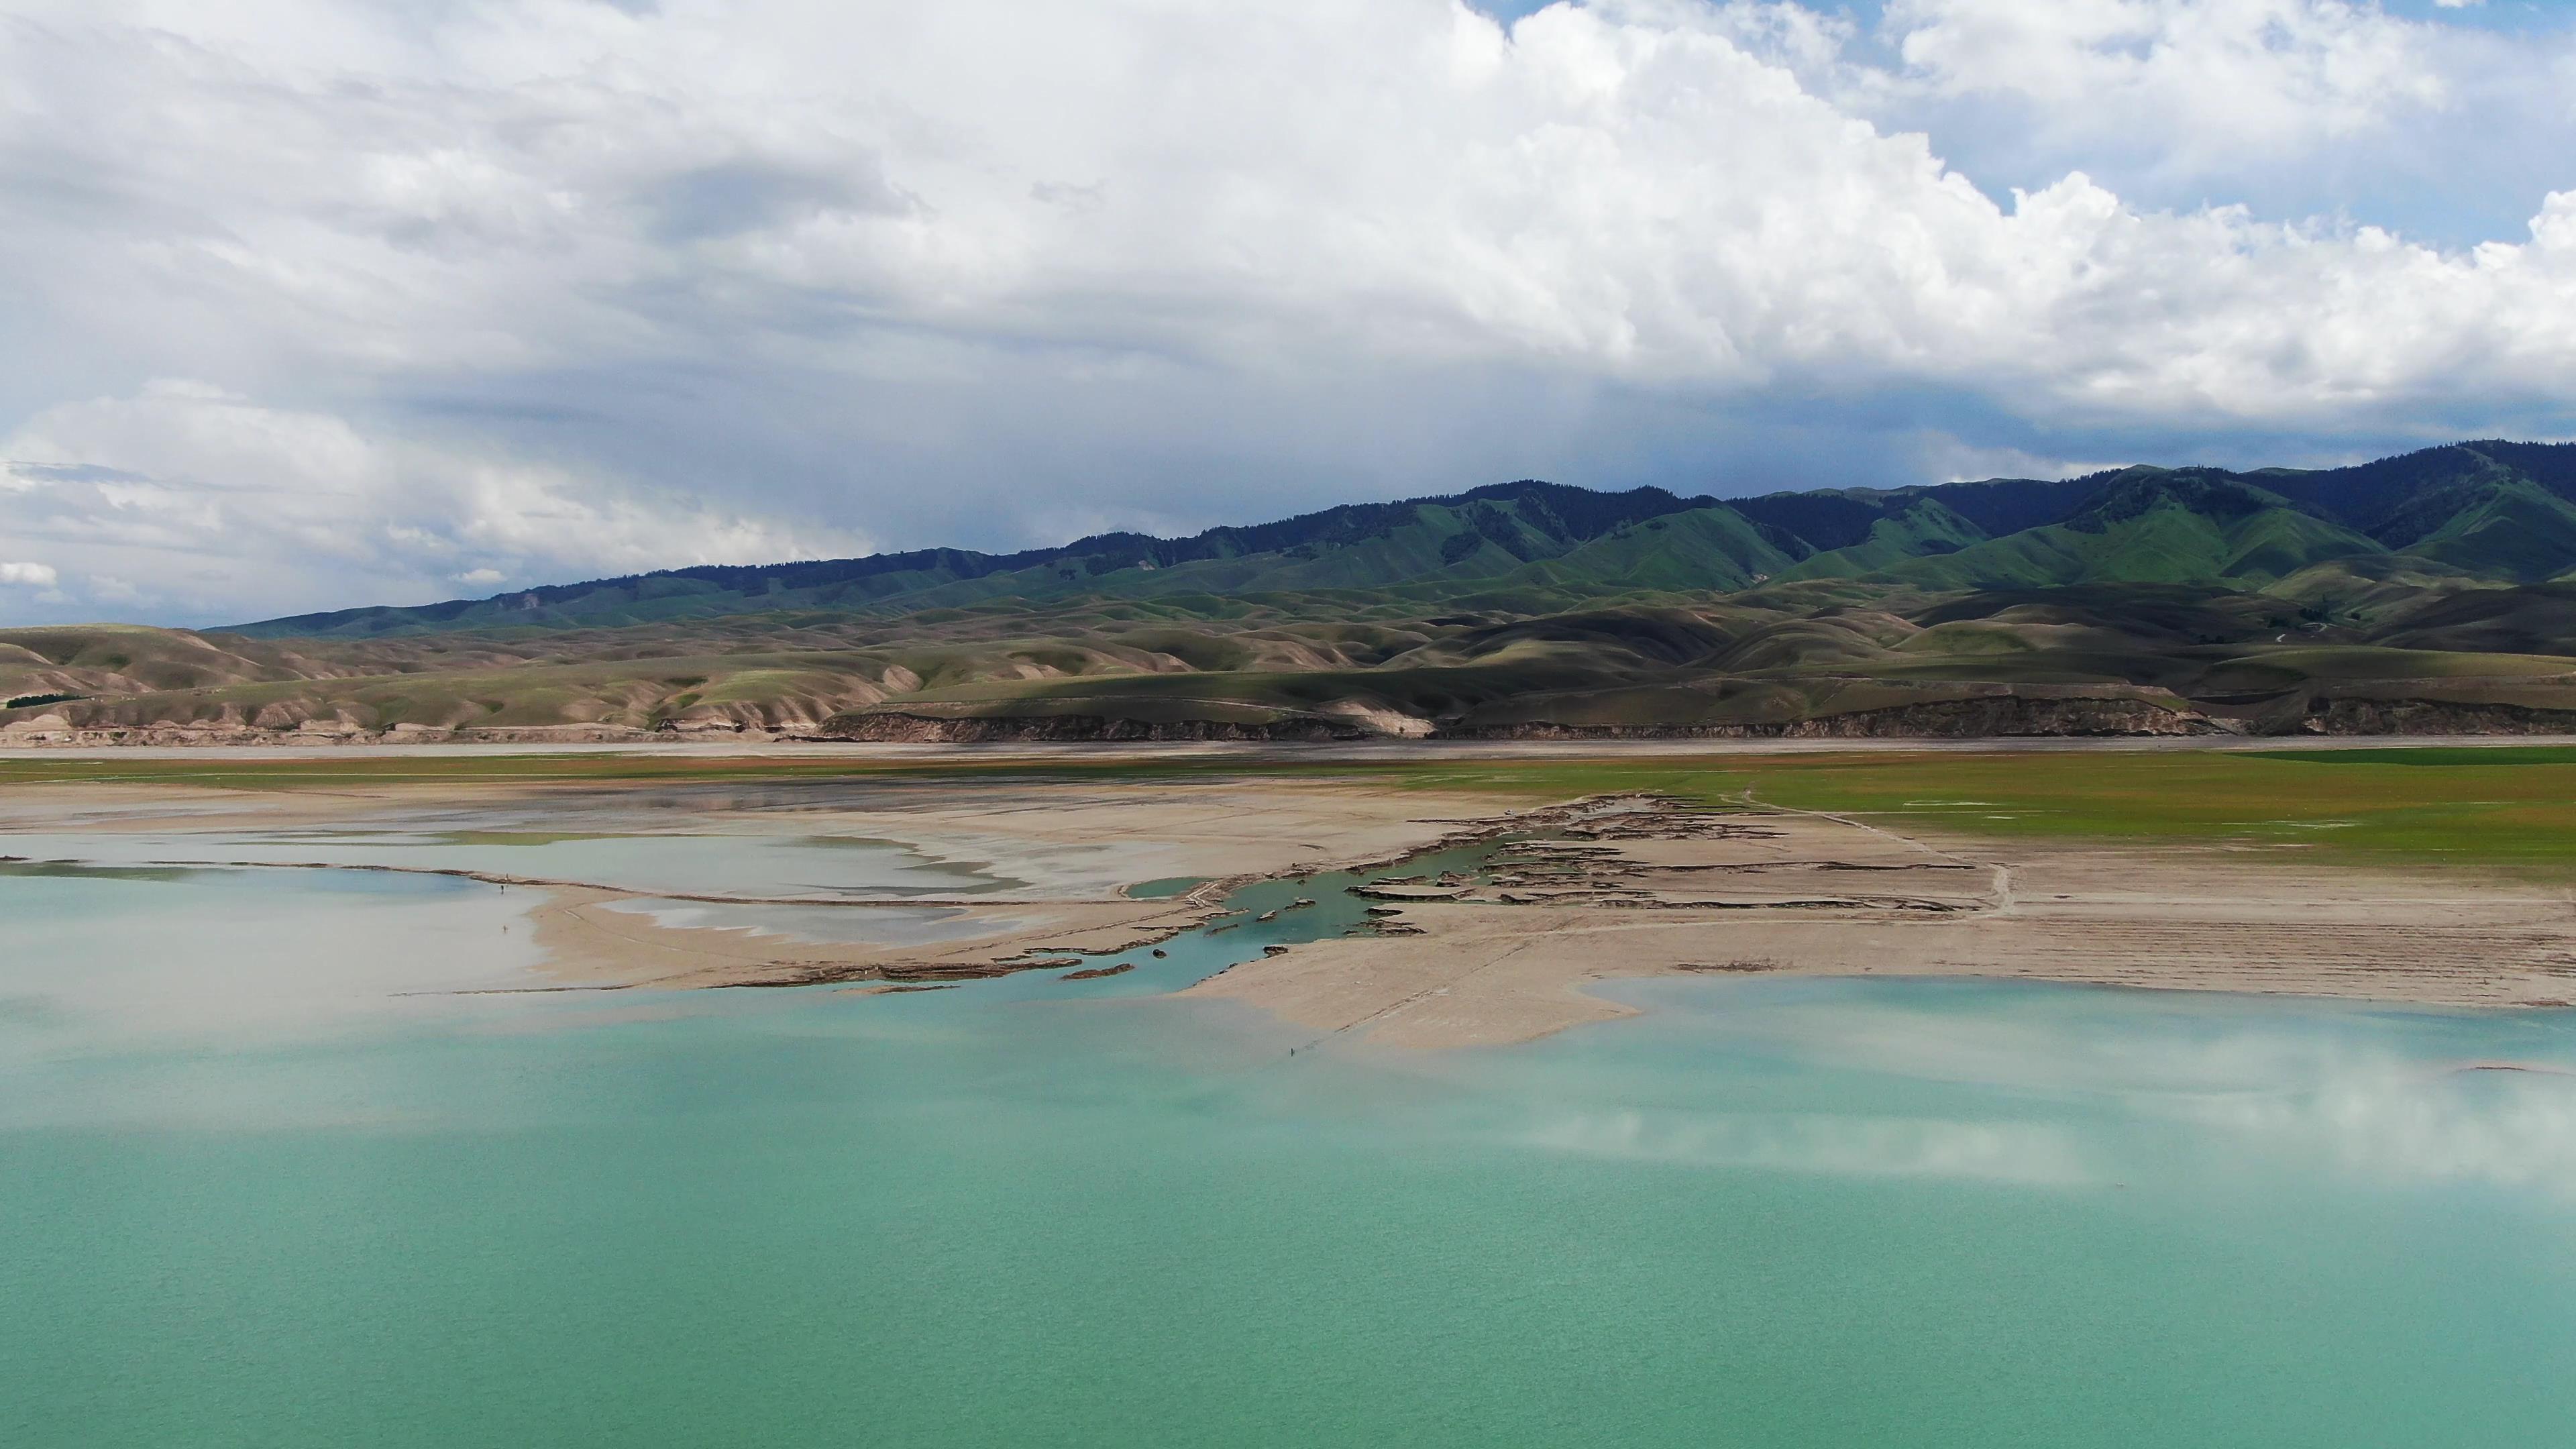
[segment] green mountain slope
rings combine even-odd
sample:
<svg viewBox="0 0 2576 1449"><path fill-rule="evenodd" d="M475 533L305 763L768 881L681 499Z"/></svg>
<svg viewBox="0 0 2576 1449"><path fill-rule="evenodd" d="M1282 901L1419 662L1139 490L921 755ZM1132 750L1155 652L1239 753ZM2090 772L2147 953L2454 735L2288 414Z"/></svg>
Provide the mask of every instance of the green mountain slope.
<svg viewBox="0 0 2576 1449"><path fill-rule="evenodd" d="M1906 560L1881 570L1885 576L1931 589L1996 588L2107 583L2201 584L2267 582L2329 560L2386 553L2384 546L2361 534L2295 510L2277 495L2229 479L2193 473L2158 473L2123 478L2106 488L2073 518L1972 546L1950 554Z"/></svg>
<svg viewBox="0 0 2576 1449"><path fill-rule="evenodd" d="M1553 558L1520 566L1502 579L1504 583L1607 592L1631 590L1728 592L1744 588L1789 568L1794 560L1749 520L1727 507L1710 507L1650 518L1585 543Z"/></svg>
<svg viewBox="0 0 2576 1449"><path fill-rule="evenodd" d="M2486 481L2457 495L2456 504L2436 527L2404 548L2406 554L2473 574L2530 583L2566 573L2576 555L2576 506L2527 480L2507 476Z"/></svg>
<svg viewBox="0 0 2576 1449"><path fill-rule="evenodd" d="M2490 442L2456 444L2339 470L2130 468L2066 480L2001 479L1888 490L1827 490L1724 500L1642 488L1612 495L1529 480L1432 498L1344 506L1285 520L1170 539L1121 532L1004 556L953 549L774 565L698 567L414 607L355 609L240 625L244 637L366 639L450 632L678 626L755 613L916 620L939 610L1131 609L1134 622L1203 623L1265 610L1292 617L1393 620L1443 608L1531 615L1579 609L1589 602L1766 590L1763 606L1785 605L1799 587L1813 609L1832 596L1860 603L1891 587L1926 591L2128 583L2264 586L2292 579L2312 605L2444 579L2531 583L2576 571L2576 446Z"/></svg>
<svg viewBox="0 0 2576 1449"><path fill-rule="evenodd" d="M1955 554L1989 539L1977 525L1933 496L1910 501L1902 512L1876 519L1864 541L1814 555L1782 574L1785 579L1840 577L1871 574L1914 558Z"/></svg>

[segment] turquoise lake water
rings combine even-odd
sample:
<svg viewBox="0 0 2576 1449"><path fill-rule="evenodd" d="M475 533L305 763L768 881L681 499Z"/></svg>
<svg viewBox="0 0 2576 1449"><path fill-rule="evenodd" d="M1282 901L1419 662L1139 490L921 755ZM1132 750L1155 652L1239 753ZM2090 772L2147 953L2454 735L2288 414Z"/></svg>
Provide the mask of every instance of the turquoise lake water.
<svg viewBox="0 0 2576 1449"><path fill-rule="evenodd" d="M1319 882L1262 887L1227 931L1179 942L1128 974L1075 986L1035 972L953 991L445 994L527 982L526 894L436 876L0 868L0 1442L12 1445L2321 1445L2565 1444L2576 1421L2576 1075L2576 1016L2440 1014L2278 1001L1952 982L1653 981L1614 990L1649 1014L1506 1050L1398 1055L1323 1040L1244 1009L1158 995L1270 943L1344 929L1358 908ZM1248 920L1303 893L1323 904Z"/></svg>

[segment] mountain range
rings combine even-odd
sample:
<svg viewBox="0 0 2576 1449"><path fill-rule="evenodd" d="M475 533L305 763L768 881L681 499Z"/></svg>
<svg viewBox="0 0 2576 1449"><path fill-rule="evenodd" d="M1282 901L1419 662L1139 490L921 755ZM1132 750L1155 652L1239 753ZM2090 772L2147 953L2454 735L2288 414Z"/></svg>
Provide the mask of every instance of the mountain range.
<svg viewBox="0 0 2576 1449"><path fill-rule="evenodd" d="M1227 613L1232 602L1365 592L1396 602L1463 602L1524 613L1636 592L1732 593L1776 581L1852 578L1932 588L2013 588L2088 583L2267 584L2317 565L2345 561L2493 581L2536 582L2576 569L2576 445L2480 441L2330 471L2127 468L2059 481L2005 479L1886 490L1831 490L1723 500L1645 488L1609 494L1531 480L1394 503L1347 505L1264 525L1219 528L1176 540L1119 532L1004 556L946 549L758 566L701 566L424 606L363 608L262 621L229 630L250 637L363 637L499 626L592 627L782 611L831 611L876 616L1015 600L1136 599Z"/></svg>
<svg viewBox="0 0 2576 1449"><path fill-rule="evenodd" d="M1 731L68 737L550 737L647 731L816 734L879 739L1444 735L2553 730L2576 725L2576 445L2478 441L2325 470L2132 467L2061 480L2014 479L1719 499L1646 488L1611 494L1531 480L1166 539L1119 532L1007 555L939 549L839 560L687 568L419 606L370 606L192 632L123 627L0 630Z"/></svg>

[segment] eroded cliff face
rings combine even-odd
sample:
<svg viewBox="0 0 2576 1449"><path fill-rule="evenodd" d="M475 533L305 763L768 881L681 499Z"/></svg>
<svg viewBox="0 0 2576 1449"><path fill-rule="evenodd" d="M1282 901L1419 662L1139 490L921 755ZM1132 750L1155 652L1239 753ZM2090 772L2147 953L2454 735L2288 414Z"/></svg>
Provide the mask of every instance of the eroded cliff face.
<svg viewBox="0 0 2576 1449"><path fill-rule="evenodd" d="M1426 732L1439 740L1764 740L2180 737L2233 735L2440 736L2576 734L2576 712L2508 704L2354 698L2321 699L2256 717L2129 697L1991 695L1831 713L1795 720L1697 724L1574 724L1542 720L1484 725L1446 724ZM1255 723L1203 720L1158 723L1096 715L952 717L870 710L837 716L811 737L816 739L914 743L1133 741L1325 741L1421 737L1422 731L1384 731L1372 720L1342 717Z"/></svg>
<svg viewBox="0 0 2576 1449"><path fill-rule="evenodd" d="M2502 703L2476 703L2430 700L2391 700L2346 697L2314 702L2294 732L2327 735L2576 735L2576 712Z"/></svg>
<svg viewBox="0 0 2576 1449"><path fill-rule="evenodd" d="M405 724L382 730L321 725L266 727L249 723L201 722L90 726L40 718L0 726L0 748L49 746L87 748L123 746L183 747L322 746L364 747L455 743L540 745L590 743L625 743L702 738L741 742L773 741L787 736L752 730L653 730L598 724L453 729Z"/></svg>
<svg viewBox="0 0 2576 1449"><path fill-rule="evenodd" d="M604 724L446 728L406 724L374 730L339 720L272 721L238 717L152 723L85 724L49 711L0 724L0 747L206 746L638 743L656 741L759 743L1345 742L1429 737L1440 740L1768 740L2149 737L2228 735L2413 736L2576 736L2576 712L2500 703L2338 697L2249 718L2128 698L1993 696L1832 713L1798 720L1705 724L1572 724L1544 721L1394 730L1379 720L1350 715L1304 716L1265 722L1201 719L1150 721L1096 714L952 716L894 710L846 711L811 725L791 720L772 726L716 721L668 722L650 729Z"/></svg>
<svg viewBox="0 0 2576 1449"><path fill-rule="evenodd" d="M1533 723L1443 731L1440 737L1491 739L1817 739L2158 736L2242 733L2228 723L2194 712L2125 699L2036 699L2003 697L1932 702L1819 716L1803 720L1730 724L1589 726Z"/></svg>
<svg viewBox="0 0 2576 1449"><path fill-rule="evenodd" d="M1312 742L1382 738L1381 733L1347 720L1300 719L1267 723L1203 720L1156 722L1096 715L1040 715L1005 717L953 717L885 711L845 714L826 721L810 738L831 741L894 743L953 743L1106 741L1110 742L1299 741Z"/></svg>
<svg viewBox="0 0 2576 1449"><path fill-rule="evenodd" d="M1436 739L1782 739L2192 735L2242 732L2202 714L2130 699L2037 699L1995 697L1926 703L1779 722L1702 725L1573 725L1545 722L1445 727L1430 733ZM1301 719L1269 723L1210 721L1151 722L1094 715L1043 715L1008 717L951 717L891 711L871 711L836 717L815 734L817 739L913 743L1032 741L1320 741L1395 737L1356 719Z"/></svg>

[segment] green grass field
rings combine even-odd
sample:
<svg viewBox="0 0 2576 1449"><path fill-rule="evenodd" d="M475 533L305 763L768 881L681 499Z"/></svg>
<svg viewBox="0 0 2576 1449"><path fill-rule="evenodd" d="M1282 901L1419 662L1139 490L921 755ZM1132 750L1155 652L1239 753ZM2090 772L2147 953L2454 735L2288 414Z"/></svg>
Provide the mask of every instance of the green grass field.
<svg viewBox="0 0 2576 1449"><path fill-rule="evenodd" d="M2234 842L2309 849L2328 856L2362 856L2560 871L2576 869L2576 749L2559 747L2402 748L2266 752L2138 751L1852 753L1554 762L1504 762L1406 772L1408 785L1562 795L1641 788L1712 803L1747 803L1828 812L1964 835L2185 843Z"/></svg>

